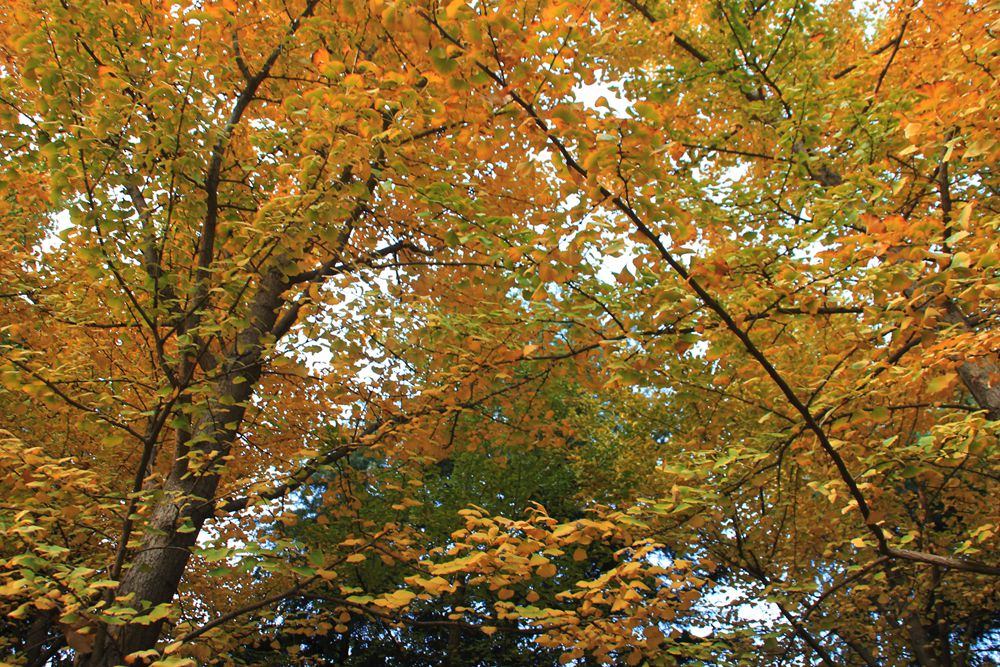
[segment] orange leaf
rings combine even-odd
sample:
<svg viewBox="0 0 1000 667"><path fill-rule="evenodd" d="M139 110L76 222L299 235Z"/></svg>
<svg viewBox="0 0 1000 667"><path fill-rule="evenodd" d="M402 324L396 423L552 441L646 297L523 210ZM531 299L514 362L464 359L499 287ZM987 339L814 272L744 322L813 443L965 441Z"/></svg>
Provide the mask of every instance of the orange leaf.
<svg viewBox="0 0 1000 667"><path fill-rule="evenodd" d="M321 67L329 61L330 55L327 49L323 47L320 47L312 54L311 61L314 66L318 68Z"/></svg>

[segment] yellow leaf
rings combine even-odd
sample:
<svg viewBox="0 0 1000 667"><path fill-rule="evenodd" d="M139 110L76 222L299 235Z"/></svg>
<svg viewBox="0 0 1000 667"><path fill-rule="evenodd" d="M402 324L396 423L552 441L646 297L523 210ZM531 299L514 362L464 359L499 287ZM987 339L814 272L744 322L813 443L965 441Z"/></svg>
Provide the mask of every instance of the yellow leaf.
<svg viewBox="0 0 1000 667"><path fill-rule="evenodd" d="M148 664L151 660L160 656L158 651L149 649L151 650L138 651L130 654L125 657L125 662L127 665L138 664ZM67 637L67 643L77 650L81 650L73 645ZM87 644L87 650L90 650L92 644ZM67 633L70 634L77 634L75 633Z"/></svg>
<svg viewBox="0 0 1000 667"><path fill-rule="evenodd" d="M975 202L970 202L963 206L957 218L957 225L962 228L967 228Z"/></svg>
<svg viewBox="0 0 1000 667"><path fill-rule="evenodd" d="M658 124L662 124L662 117L654 105L647 102L638 102L633 107L637 114L650 123Z"/></svg>
<svg viewBox="0 0 1000 667"><path fill-rule="evenodd" d="M407 606L417 595L409 590L398 590L380 599L375 600L375 604L381 606L395 609Z"/></svg>
<svg viewBox="0 0 1000 667"><path fill-rule="evenodd" d="M402 604L407 604L415 598L416 594L410 591L406 590L399 590L392 594L393 599L402 602Z"/></svg>
<svg viewBox="0 0 1000 667"><path fill-rule="evenodd" d="M15 594L26 586L26 581L22 579L17 579L6 584L0 587L0 597L10 596Z"/></svg>
<svg viewBox="0 0 1000 667"><path fill-rule="evenodd" d="M184 647L184 642L177 641L168 645L163 649L162 654L165 655L171 655L177 652Z"/></svg>
<svg viewBox="0 0 1000 667"><path fill-rule="evenodd" d="M552 531L552 536L558 538L566 537L577 530L576 524L569 523L567 524L562 524L560 525Z"/></svg>
<svg viewBox="0 0 1000 667"><path fill-rule="evenodd" d="M428 593L436 595L451 589L451 584L445 579L439 576L432 577L431 579L425 579L419 576L415 576L406 578L406 582L412 585L418 585L425 589Z"/></svg>
<svg viewBox="0 0 1000 667"><path fill-rule="evenodd" d="M938 394L950 388L957 379L957 373L951 372L935 377L927 383L927 391L932 394Z"/></svg>

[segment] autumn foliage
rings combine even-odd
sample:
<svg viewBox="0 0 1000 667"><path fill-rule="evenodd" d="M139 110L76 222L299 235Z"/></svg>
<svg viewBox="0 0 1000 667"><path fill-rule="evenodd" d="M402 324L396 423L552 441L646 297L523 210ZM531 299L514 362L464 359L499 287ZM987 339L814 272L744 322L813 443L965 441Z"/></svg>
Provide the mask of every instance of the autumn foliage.
<svg viewBox="0 0 1000 667"><path fill-rule="evenodd" d="M989 665L1000 656L1000 250L997 8L989 3L934 0L893 2L324 0L184 2L5 2L0 22L0 662L23 665L450 664L674 664Z"/></svg>

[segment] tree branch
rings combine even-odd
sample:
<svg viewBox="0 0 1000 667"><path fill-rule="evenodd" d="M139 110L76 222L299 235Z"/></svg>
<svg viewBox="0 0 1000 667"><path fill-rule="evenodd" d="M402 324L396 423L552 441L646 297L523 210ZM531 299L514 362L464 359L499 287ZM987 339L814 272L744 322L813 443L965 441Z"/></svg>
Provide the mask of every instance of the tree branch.
<svg viewBox="0 0 1000 667"><path fill-rule="evenodd" d="M779 371L718 299L714 297L666 247L659 237L627 201L601 184L595 189L604 200L609 202L631 222L641 237L645 238L660 256L710 310L718 316L729 330L740 342L745 350L758 364L801 418L810 431L814 433L823 450L834 465L864 521L865 526L875 539L881 554L901 559L936 564L957 569L1000 576L1000 568L907 550L891 548L883 531L873 517L873 512L845 460L837 450L816 418ZM561 139L557 136L531 103L524 99L518 91L505 84L501 76L477 60L474 64L511 98L548 140L562 158L568 169L578 174L583 180L587 180L589 172L576 158ZM450 33L432 16L421 11L421 16L431 24L445 39L464 51L467 47Z"/></svg>

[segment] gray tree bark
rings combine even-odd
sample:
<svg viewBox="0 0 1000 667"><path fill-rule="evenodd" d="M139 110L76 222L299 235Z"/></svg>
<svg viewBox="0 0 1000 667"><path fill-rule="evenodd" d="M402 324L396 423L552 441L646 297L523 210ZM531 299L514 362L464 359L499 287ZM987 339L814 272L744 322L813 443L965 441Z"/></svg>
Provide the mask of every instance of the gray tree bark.
<svg viewBox="0 0 1000 667"><path fill-rule="evenodd" d="M288 281L281 271L273 266L260 281L250 312L250 326L236 337L222 364L216 370L219 375L210 398L204 402L204 415L193 426L189 436L178 441L170 474L162 485L161 498L151 511L139 548L128 561L116 593L117 597L132 596L128 604L142 613L160 604L172 601L177 592L197 538L205 523L214 514L216 495L224 465L246 414L247 404L260 378L263 358L271 343L268 339L276 322ZM88 657L81 656L80 664L90 667L110 667L121 664L129 653L153 648L161 635L163 620L146 625L126 624L117 629L109 627Z"/></svg>

